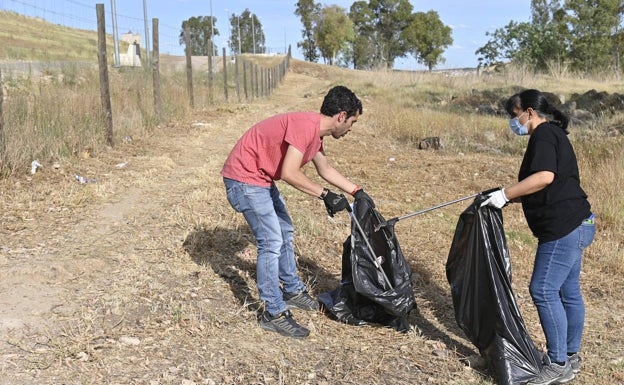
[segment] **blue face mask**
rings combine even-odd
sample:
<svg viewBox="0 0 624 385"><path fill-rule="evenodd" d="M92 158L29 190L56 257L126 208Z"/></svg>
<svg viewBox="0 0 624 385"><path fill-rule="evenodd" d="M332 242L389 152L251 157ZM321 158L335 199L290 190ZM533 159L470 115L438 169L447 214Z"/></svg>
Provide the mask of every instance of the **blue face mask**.
<svg viewBox="0 0 624 385"><path fill-rule="evenodd" d="M510 120L509 125L512 131L517 135L528 135L528 127L519 123L519 117L515 117ZM520 115L521 117L524 113Z"/></svg>

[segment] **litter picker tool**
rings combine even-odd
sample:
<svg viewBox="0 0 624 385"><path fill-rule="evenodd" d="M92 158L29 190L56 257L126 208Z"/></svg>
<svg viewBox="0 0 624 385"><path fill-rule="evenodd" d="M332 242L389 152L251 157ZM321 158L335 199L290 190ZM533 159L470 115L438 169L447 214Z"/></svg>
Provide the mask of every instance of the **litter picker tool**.
<svg viewBox="0 0 624 385"><path fill-rule="evenodd" d="M374 265L381 273L389 289L393 288L385 272L382 267L377 260L374 250L371 245L368 239L367 235L362 228L356 216L353 212L351 206L347 206L347 211L351 214L351 217L362 237L365 243L370 254L371 260ZM377 231L377 229L374 230Z"/></svg>
<svg viewBox="0 0 624 385"><path fill-rule="evenodd" d="M491 192L489 189L488 191L474 194L447 202L431 207L418 211L411 213L398 217L392 218L379 224L375 226L374 230L379 231L382 227L389 226L394 226L398 221L412 217L418 215L453 204L473 198L480 194Z"/></svg>

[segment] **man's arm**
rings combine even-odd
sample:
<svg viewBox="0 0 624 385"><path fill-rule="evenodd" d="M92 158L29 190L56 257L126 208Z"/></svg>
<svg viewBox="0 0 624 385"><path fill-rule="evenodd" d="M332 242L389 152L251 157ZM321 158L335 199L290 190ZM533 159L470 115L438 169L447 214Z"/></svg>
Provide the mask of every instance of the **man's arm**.
<svg viewBox="0 0 624 385"><path fill-rule="evenodd" d="M303 153L294 147L289 145L282 165L281 174L281 179L285 182L297 189L303 192L316 197L320 197L323 191L324 187L308 178L301 170L301 165L303 158ZM345 192L350 193L354 191L358 186L351 182L331 166L325 156L322 152L318 152L312 160L319 176L329 183Z"/></svg>
<svg viewBox="0 0 624 385"><path fill-rule="evenodd" d="M301 165L303 158L303 153L293 146L289 145L281 169L281 179L285 182L297 189L303 192L316 197L320 197L324 187L309 179L301 170Z"/></svg>
<svg viewBox="0 0 624 385"><path fill-rule="evenodd" d="M347 193L352 194L358 186L349 180L339 172L330 165L328 160L323 152L318 152L312 160L313 163L320 177L332 185Z"/></svg>

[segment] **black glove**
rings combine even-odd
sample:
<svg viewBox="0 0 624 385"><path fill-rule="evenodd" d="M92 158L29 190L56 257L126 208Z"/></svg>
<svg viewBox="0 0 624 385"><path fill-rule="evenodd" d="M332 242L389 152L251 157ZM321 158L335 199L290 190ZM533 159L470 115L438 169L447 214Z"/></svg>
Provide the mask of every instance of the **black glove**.
<svg viewBox="0 0 624 385"><path fill-rule="evenodd" d="M366 200L371 208L375 208L375 204L371 197L362 189L358 189L354 195L355 200Z"/></svg>
<svg viewBox="0 0 624 385"><path fill-rule="evenodd" d="M350 206L348 202L344 195L341 194L339 195L329 190L326 190L327 192L322 198L325 204L326 209L330 217L333 217L335 213L346 209Z"/></svg>

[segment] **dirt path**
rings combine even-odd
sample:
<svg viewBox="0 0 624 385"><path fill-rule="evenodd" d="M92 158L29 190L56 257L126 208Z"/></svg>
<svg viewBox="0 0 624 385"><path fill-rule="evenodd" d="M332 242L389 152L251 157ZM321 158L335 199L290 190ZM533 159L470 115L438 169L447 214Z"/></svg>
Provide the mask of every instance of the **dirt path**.
<svg viewBox="0 0 624 385"><path fill-rule="evenodd" d="M206 161L217 163L223 159L242 130L258 118L274 113L309 106L299 106L294 103L314 85L319 88L319 82L305 76L292 75L289 79L288 91L279 90L275 98L292 101L290 105L275 106L273 101L258 102L248 107L241 122L239 114L233 119L228 113L197 117L198 121L181 123L190 127L183 130L173 127L150 138L152 153L146 156L139 156L127 162L126 169L96 179L96 185L86 185L81 188L96 190L103 195L97 204L75 210L79 217L69 218L63 215L54 216L54 207L48 207L48 215L36 218L27 218L21 229L7 236L0 253L0 278L2 302L0 302L0 333L8 329L26 327L35 329L53 324L53 315L63 309L69 312L75 307L73 297L78 293L68 293L64 287L70 282L79 287L89 286L99 276L111 274L116 260L140 250L151 250L149 231L155 226L154 219L167 208L182 204L181 200L197 186L181 186L179 182L185 180L197 180L198 185L209 183L201 173L206 168ZM83 257L78 264L74 258L78 255ZM71 180L71 175L66 175L63 181ZM95 174L104 170L92 170ZM35 177L32 183L38 183Z"/></svg>
<svg viewBox="0 0 624 385"><path fill-rule="evenodd" d="M62 348L58 335L71 339L84 339L79 344L85 351L70 352L68 360L85 361L92 344L124 341L123 334L113 337L124 324L142 318L142 312L149 312L144 305L133 310L133 315L127 312L130 303L144 299L148 304L153 290L176 284L174 276L198 273L198 264L190 259L180 260L183 242L193 224L175 223L194 210L186 201L188 196L198 193L220 198L215 204L228 215L221 201L220 165L234 142L251 123L275 113L301 109L318 110L318 99L300 96L325 93L327 84L304 75L290 74L287 87L281 87L271 99L210 113L199 113L194 118L156 132L143 143L130 144L95 159L86 159L81 166L45 167L30 180L8 182L1 188L5 206L2 215L2 244L0 250L0 374L12 374L11 378L1 377L0 383L26 383L34 378L30 369L51 373ZM71 177L77 169L96 179L95 183L80 185ZM64 193L77 202L76 206L67 208ZM54 375L41 383L54 383ZM132 345L136 340L128 336L126 343ZM138 155L142 147L147 147L147 153ZM97 324L105 329L89 330ZM165 282L154 282L154 278L162 278Z"/></svg>

